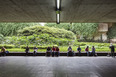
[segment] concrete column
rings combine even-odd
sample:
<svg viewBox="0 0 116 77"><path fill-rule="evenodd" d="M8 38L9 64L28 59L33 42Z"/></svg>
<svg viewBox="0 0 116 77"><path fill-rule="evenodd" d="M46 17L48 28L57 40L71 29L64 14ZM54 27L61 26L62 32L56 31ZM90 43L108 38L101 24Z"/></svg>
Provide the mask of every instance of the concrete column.
<svg viewBox="0 0 116 77"><path fill-rule="evenodd" d="M102 41L106 41L107 39L107 34L106 33L102 33Z"/></svg>

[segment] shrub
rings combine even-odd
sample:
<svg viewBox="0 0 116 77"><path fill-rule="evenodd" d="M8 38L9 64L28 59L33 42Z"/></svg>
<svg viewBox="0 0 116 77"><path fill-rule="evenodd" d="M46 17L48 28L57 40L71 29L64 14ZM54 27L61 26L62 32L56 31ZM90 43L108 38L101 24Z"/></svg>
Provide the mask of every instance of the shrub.
<svg viewBox="0 0 116 77"><path fill-rule="evenodd" d="M116 38L116 23L114 24L113 25L113 26L109 28L108 32L107 33L109 39L111 39Z"/></svg>
<svg viewBox="0 0 116 77"><path fill-rule="evenodd" d="M49 35L47 34L42 34L40 35L36 35L26 36L22 36L16 37L18 36L7 37L5 41L3 41L7 43L8 44L12 44L16 46L14 47L20 47L20 45L44 45L42 46L50 45L54 45L55 44L61 46L65 45L65 46L69 45L70 42L72 45L73 41L72 39L62 38L49 37Z"/></svg>
<svg viewBox="0 0 116 77"><path fill-rule="evenodd" d="M90 42L76 42L75 41L74 46L91 46L104 47L109 47L110 43L102 43ZM115 44L114 43L114 45L115 45Z"/></svg>
<svg viewBox="0 0 116 77"><path fill-rule="evenodd" d="M48 46L40 46L36 46L38 49L47 49ZM24 45L19 46L23 49L25 49L27 47ZM35 46L27 46L31 49L33 49ZM52 48L52 46L49 46L50 47Z"/></svg>
<svg viewBox="0 0 116 77"><path fill-rule="evenodd" d="M6 45L0 44L0 48L4 47L3 46L7 49L14 48L16 46L12 45Z"/></svg>
<svg viewBox="0 0 116 77"><path fill-rule="evenodd" d="M49 34L50 37L61 38L75 39L75 34L73 32L62 29L52 28L54 27L40 26L33 26L31 27L27 27L23 29L18 31L18 35L22 36L20 35L25 36L29 36L34 34L38 35L45 34Z"/></svg>
<svg viewBox="0 0 116 77"><path fill-rule="evenodd" d="M23 28L36 25L40 25L37 23L0 23L0 34L4 35L5 36L10 36L17 35L17 30L23 29Z"/></svg>

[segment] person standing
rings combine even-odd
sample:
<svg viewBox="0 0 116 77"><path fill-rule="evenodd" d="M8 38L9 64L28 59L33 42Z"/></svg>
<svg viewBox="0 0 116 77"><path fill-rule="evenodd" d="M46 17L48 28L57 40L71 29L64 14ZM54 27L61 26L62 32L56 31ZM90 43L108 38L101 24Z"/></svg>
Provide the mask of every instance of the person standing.
<svg viewBox="0 0 116 77"><path fill-rule="evenodd" d="M92 46L92 55L95 56L95 48L96 47Z"/></svg>
<svg viewBox="0 0 116 77"><path fill-rule="evenodd" d="M111 50L111 56L114 57L115 57L114 51L115 53L115 48L113 44L112 46L112 42L109 47Z"/></svg>
<svg viewBox="0 0 116 77"><path fill-rule="evenodd" d="M81 56L81 49L79 45L77 49L78 55L79 56Z"/></svg>

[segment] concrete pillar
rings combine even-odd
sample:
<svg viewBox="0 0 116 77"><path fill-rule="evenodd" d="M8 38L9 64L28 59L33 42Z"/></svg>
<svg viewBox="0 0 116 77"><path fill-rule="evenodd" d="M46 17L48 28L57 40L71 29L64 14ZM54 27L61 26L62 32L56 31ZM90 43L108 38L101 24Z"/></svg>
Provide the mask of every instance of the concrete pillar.
<svg viewBox="0 0 116 77"><path fill-rule="evenodd" d="M100 23L99 26L98 30L101 35L102 39L100 40L105 41L107 40L107 34L106 34L108 30L108 23Z"/></svg>
<svg viewBox="0 0 116 77"><path fill-rule="evenodd" d="M100 32L107 32L108 30L108 23L99 23L98 30Z"/></svg>
<svg viewBox="0 0 116 77"><path fill-rule="evenodd" d="M107 34L106 33L102 33L102 41L106 41L107 39Z"/></svg>

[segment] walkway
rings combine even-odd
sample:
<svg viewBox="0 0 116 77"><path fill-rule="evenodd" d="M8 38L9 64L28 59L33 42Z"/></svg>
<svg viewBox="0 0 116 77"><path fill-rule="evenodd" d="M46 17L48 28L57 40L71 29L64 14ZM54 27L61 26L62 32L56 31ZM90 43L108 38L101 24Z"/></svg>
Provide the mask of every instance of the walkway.
<svg viewBox="0 0 116 77"><path fill-rule="evenodd" d="M38 56L32 57L24 57L20 56L16 57L10 56L11 57L5 56L7 57L0 57L0 77L116 77L116 58L106 57L36 57Z"/></svg>

